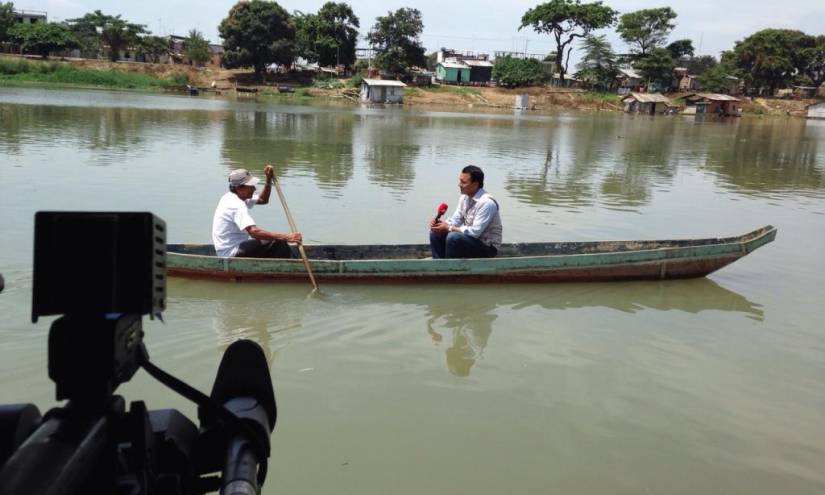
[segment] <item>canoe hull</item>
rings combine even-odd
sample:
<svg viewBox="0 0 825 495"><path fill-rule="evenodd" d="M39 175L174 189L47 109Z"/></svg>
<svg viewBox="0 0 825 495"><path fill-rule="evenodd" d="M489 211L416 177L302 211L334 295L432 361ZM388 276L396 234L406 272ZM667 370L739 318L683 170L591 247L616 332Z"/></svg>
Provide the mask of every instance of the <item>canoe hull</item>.
<svg viewBox="0 0 825 495"><path fill-rule="evenodd" d="M591 243L572 254L555 254L540 256L515 256L486 259L435 260L429 259L314 259L310 253L312 271L319 282L334 283L376 283L399 284L424 283L545 283L673 279L702 277L733 262L775 238L776 228L767 226L739 237L693 241L646 241ZM184 254L188 248L181 245L170 245L167 272L169 276L234 281L307 282L307 275L300 260L283 260L240 258L223 258L194 254ZM535 245L520 245L526 251L535 250ZM333 249L315 245L314 252ZM646 249L629 249L638 245Z"/></svg>

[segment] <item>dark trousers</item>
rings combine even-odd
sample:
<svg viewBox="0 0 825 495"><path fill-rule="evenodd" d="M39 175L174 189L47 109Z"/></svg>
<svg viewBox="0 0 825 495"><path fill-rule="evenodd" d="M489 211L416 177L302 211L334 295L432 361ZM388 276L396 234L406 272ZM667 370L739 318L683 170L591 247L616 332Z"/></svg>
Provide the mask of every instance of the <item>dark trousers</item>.
<svg viewBox="0 0 825 495"><path fill-rule="evenodd" d="M267 258L293 258L295 256L291 248L286 241L264 241L255 239L251 239L241 243L237 252L236 257Z"/></svg>
<svg viewBox="0 0 825 495"><path fill-rule="evenodd" d="M446 234L440 233L430 232L430 242L433 259L450 258L488 258L495 257L497 253L497 249L486 245L476 238L459 232L450 232Z"/></svg>

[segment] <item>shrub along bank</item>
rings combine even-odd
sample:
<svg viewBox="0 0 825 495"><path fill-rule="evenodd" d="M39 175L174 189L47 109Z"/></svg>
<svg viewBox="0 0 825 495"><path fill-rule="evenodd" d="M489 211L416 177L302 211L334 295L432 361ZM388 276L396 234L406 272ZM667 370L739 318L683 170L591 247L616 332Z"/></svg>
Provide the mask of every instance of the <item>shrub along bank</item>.
<svg viewBox="0 0 825 495"><path fill-rule="evenodd" d="M108 70L87 69L60 62L41 62L15 58L0 58L0 81L15 84L22 84L29 83L133 89L151 89L188 84L188 77L184 74L175 74L168 78L162 78L149 74Z"/></svg>

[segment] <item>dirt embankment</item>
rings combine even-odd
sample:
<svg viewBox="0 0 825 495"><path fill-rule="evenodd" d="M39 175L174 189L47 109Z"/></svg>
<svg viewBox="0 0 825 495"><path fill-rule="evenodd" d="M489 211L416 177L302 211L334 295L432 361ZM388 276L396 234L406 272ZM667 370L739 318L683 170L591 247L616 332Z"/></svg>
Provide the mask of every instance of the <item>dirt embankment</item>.
<svg viewBox="0 0 825 495"><path fill-rule="evenodd" d="M540 86L516 88L456 86L444 85L418 88L407 87L404 105L424 106L514 108L516 95L528 94L531 109L539 110L570 109L590 111L622 111L621 98L615 94L589 92L583 90ZM357 101L357 89L349 88L345 81L341 81L341 87L336 89L325 89L310 86L311 81L305 78L292 80L283 75L277 83L255 84L253 74L247 70L232 70L211 66L199 68L180 64L163 64L128 62L112 62L105 60L79 59L66 59L68 63L83 68L148 74L161 78L170 79L177 75L185 74L191 85L202 87L214 87L218 89L231 89L237 85L257 88L264 93L277 93L277 87L284 85L303 88L302 97L324 97ZM805 117L805 107L817 100L800 100L740 97L740 105L744 114L765 115L786 115ZM669 94L671 100L685 95Z"/></svg>

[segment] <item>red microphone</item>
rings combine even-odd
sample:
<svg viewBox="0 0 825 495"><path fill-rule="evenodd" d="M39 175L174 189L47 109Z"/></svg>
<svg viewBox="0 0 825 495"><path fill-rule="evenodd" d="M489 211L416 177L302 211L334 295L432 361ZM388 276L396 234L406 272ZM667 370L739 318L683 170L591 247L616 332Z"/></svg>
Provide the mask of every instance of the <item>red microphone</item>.
<svg viewBox="0 0 825 495"><path fill-rule="evenodd" d="M440 219L443 214L447 211L448 207L447 203L442 202L438 207L437 212L437 216L436 216L434 221L437 223Z"/></svg>

